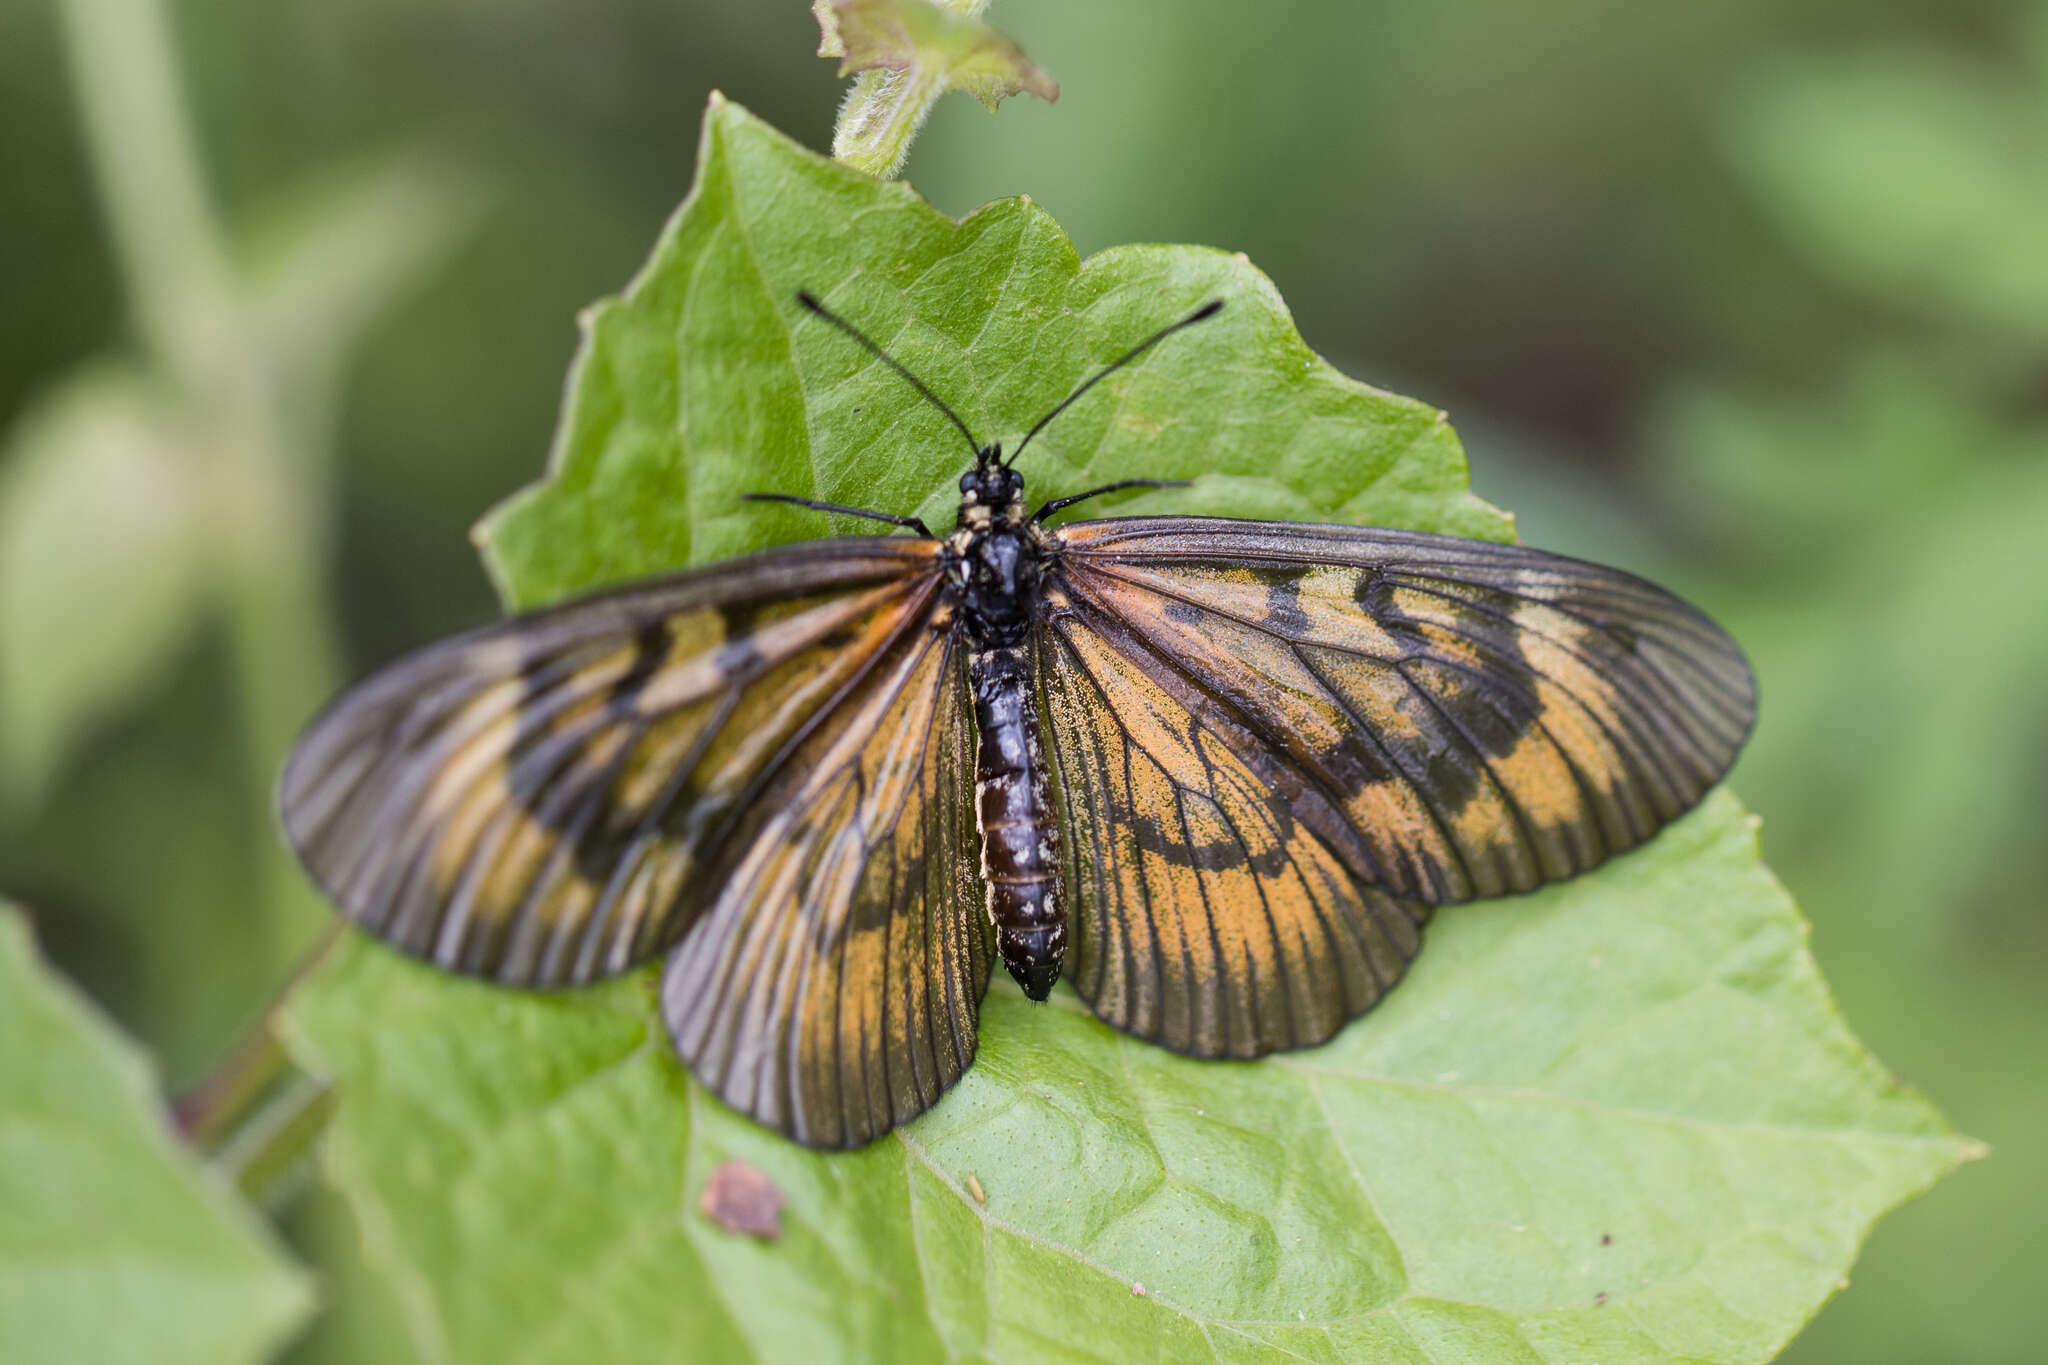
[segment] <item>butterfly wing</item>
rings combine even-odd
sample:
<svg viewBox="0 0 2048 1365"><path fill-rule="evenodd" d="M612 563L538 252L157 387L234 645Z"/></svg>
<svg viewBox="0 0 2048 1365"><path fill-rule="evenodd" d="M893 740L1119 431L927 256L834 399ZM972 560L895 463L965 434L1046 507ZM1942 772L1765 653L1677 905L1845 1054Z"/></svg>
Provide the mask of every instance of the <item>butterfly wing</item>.
<svg viewBox="0 0 2048 1365"><path fill-rule="evenodd" d="M974 745L960 638L954 631L929 631L899 640L846 700L846 723L814 730L754 804L741 860L724 875L716 899L669 959L661 1003L675 1043L700 1080L736 1109L815 1147L848 1147L865 1143L924 1111L966 1070L974 1055L979 1007L995 949L975 863Z"/></svg>
<svg viewBox="0 0 2048 1365"><path fill-rule="evenodd" d="M1041 638L1048 707L1068 813L1077 987L1106 1021L1199 1055L1244 1055L1317 1041L1392 985L1389 952L1406 961L1427 905L1514 892L1579 873L1640 842L1695 803L1728 769L1754 717L1754 682L1737 646L1697 610L1630 574L1518 547L1384 530L1200 518L1132 518L1073 524L1057 532L1063 548ZM1148 806L1179 815L1155 828L1142 823ZM1112 721L1132 758L1120 771Z"/></svg>
<svg viewBox="0 0 2048 1365"><path fill-rule="evenodd" d="M867 538L814 542L516 617L418 651L345 693L306 730L287 767L279 794L284 829L311 875L350 917L391 944L444 968L526 987L576 983L619 972L672 944L708 906L757 792L772 785L809 734L853 724L847 700L904 639L926 635L938 595L937 546L930 542Z"/></svg>

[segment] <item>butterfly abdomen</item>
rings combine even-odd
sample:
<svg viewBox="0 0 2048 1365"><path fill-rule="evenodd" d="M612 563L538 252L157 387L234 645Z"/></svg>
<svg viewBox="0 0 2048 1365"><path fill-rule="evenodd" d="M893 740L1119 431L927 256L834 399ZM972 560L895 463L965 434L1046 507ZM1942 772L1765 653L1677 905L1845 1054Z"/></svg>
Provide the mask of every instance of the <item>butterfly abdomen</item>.
<svg viewBox="0 0 2048 1365"><path fill-rule="evenodd" d="M977 810L989 911L1004 964L1032 1000L1044 1000L1060 973L1065 937L1055 817L1051 802L1040 722L1032 687L1028 646L1019 644L975 649L968 662L977 726Z"/></svg>

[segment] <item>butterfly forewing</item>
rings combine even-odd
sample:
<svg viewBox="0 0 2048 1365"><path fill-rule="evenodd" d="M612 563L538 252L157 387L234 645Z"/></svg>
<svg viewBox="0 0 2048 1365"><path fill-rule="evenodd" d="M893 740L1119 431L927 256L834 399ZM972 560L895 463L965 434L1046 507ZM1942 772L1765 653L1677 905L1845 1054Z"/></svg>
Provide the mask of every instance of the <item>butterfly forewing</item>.
<svg viewBox="0 0 2048 1365"><path fill-rule="evenodd" d="M1059 579L1078 614L1115 621L1102 635L1148 642L1138 666L1177 685L1284 765L1269 786L1282 803L1295 786L1338 805L1363 851L1349 862L1368 882L1398 896L1439 903L1519 891L1578 873L1643 840L1695 803L1729 767L1754 717L1754 685L1741 651L1699 611L1627 573L1518 547L1404 532L1203 518L1146 518L1088 522L1062 528Z"/></svg>
<svg viewBox="0 0 2048 1365"><path fill-rule="evenodd" d="M717 894L716 871L755 792L772 783L810 731L845 722L848 692L903 639L925 637L937 598L937 547L930 542L870 538L803 545L530 614L421 650L345 694L307 730L282 781L281 809L286 832L317 882L356 920L394 945L446 968L523 985L571 984L620 971L668 946Z"/></svg>
<svg viewBox="0 0 2048 1365"><path fill-rule="evenodd" d="M923 1111L966 1070L975 1052L978 1010L995 950L976 869L973 803L974 744L960 640L950 632L929 630L896 639L853 689L834 724L815 728L752 806L732 845L746 853L721 876L716 899L669 960L662 1007L677 1046L699 1079L736 1109L816 1147L863 1144Z"/></svg>

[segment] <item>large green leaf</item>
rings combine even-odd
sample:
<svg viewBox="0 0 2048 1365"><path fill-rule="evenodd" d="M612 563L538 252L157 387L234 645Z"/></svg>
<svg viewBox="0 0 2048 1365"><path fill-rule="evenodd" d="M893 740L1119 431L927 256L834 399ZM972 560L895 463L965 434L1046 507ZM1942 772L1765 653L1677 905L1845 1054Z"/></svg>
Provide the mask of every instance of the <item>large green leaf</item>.
<svg viewBox="0 0 2048 1365"><path fill-rule="evenodd" d="M310 1308L308 1285L283 1259L267 1233L174 1142L147 1063L89 1005L41 966L20 911L0 901L0 1361L91 1365L95 1362L149 1361L164 1365L223 1365L264 1359Z"/></svg>
<svg viewBox="0 0 2048 1365"><path fill-rule="evenodd" d="M852 1155L812 1154L731 1115L687 1079L652 1012L650 973L579 993L519 994L444 976L354 941L298 997L294 1049L342 1088L329 1169L357 1205L375 1259L397 1278L428 1359L880 1359L1755 1360L1769 1357L1841 1283L1865 1227L1972 1150L1860 1048L1832 1011L1792 903L1758 862L1751 820L1723 793L1643 850L1544 894L1445 911L1408 984L1325 1048L1251 1064L1196 1062L1114 1035L1062 988L1040 1009L998 980L983 1016L981 1057L954 1093L910 1128ZM966 443L887 372L791 304L798 286L813 287L899 352L984 435L1013 439L1097 362L1209 296L1231 306L1084 400L1025 456L1033 488L1049 496L1128 475L1201 476L1191 490L1132 498L1125 506L1336 518L1503 536L1505 519L1468 495L1457 442L1437 411L1345 380L1303 346L1269 283L1240 258L1193 248L1121 248L1081 262L1055 225L1025 200L994 204L955 224L913 196L802 152L731 105L712 106L693 193L627 294L592 311L548 480L498 510L479 533L508 602L532 604L605 581L823 532L818 515L737 502L745 489L783 490L947 519ZM765 1170L789 1196L781 1239L763 1244L720 1231L694 1211L706 1175L735 1154Z"/></svg>

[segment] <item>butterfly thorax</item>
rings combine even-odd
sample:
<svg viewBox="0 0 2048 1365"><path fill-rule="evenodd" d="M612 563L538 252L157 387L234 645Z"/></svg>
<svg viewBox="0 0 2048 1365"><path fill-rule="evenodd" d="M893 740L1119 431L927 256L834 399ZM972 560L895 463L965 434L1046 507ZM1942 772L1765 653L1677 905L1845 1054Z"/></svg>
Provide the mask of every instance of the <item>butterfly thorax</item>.
<svg viewBox="0 0 2048 1365"><path fill-rule="evenodd" d="M1032 669L1030 636L1049 544L1024 507L1021 476L986 459L961 480L962 501L954 532L947 542L947 578L968 643L967 663L977 732L977 811L988 910L1005 966L1031 999L1044 1000L1061 972L1065 933L1056 823Z"/></svg>
<svg viewBox="0 0 2048 1365"><path fill-rule="evenodd" d="M977 646L989 647L1020 644L1027 637L1038 602L1040 573L1046 550L1045 538L1028 516L1023 499L1022 478L1015 472L986 462L960 479L962 498L953 535L948 538L949 576L967 632Z"/></svg>

